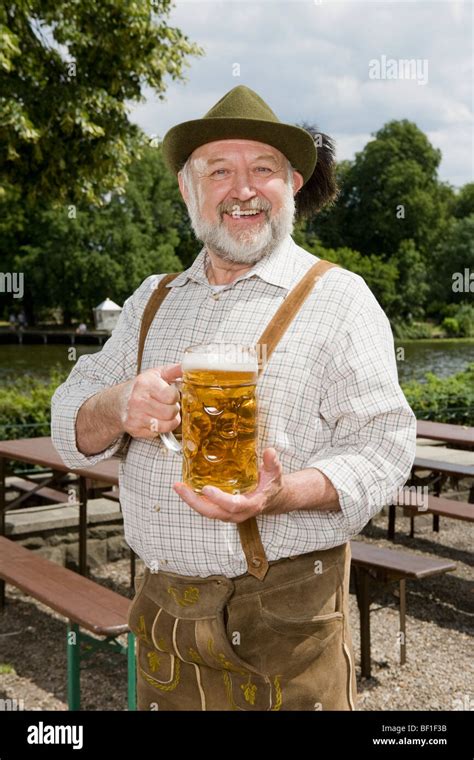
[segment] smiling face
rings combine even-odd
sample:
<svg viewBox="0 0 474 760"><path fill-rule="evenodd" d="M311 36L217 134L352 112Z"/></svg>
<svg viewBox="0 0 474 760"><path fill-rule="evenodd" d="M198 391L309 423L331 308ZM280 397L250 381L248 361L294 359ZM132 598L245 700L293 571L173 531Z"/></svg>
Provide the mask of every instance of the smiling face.
<svg viewBox="0 0 474 760"><path fill-rule="evenodd" d="M211 142L201 146L193 152L184 169L178 175L179 186L187 207L195 234L209 249L226 261L252 265L273 249L279 242L292 232L295 207L294 196L303 184L303 177L292 168L287 159L280 151L269 145L255 141L231 139Z"/></svg>

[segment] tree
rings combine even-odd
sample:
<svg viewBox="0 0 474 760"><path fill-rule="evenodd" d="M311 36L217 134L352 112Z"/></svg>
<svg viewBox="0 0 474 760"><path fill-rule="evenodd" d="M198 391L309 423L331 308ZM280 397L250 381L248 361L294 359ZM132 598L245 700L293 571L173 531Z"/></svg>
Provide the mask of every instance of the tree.
<svg viewBox="0 0 474 760"><path fill-rule="evenodd" d="M23 305L31 323L47 315L49 309L60 307L66 324L74 317L91 322L91 309L108 296L121 304L146 277L153 273L181 271L182 264L177 254L180 243L180 229L184 222L186 210L180 197L176 180L165 168L160 148L144 148L142 158L131 165L125 194L115 192L101 208L83 202L71 218L67 208L57 207L33 211L28 218L29 242L20 247L14 259L12 269L26 273Z"/></svg>
<svg viewBox="0 0 474 760"><path fill-rule="evenodd" d="M201 55L203 51L189 40L180 30L167 25L166 20L172 6L171 0L18 0L0 6L0 164L3 168L0 184L0 200L26 202L100 203L105 192L125 187L129 163L138 156L145 137L128 119L127 103L141 101L145 86L151 87L161 100L164 96L166 75L175 80L183 79L183 69L189 56Z"/></svg>
<svg viewBox="0 0 474 760"><path fill-rule="evenodd" d="M342 247L346 244L346 239L344 229L344 208L342 204L336 200L334 204L323 209L307 223L306 228L309 235L316 234L324 245L334 248ZM336 184L340 192L346 187L346 178L351 167L351 162L347 160L338 162L335 169L336 179Z"/></svg>
<svg viewBox="0 0 474 760"><path fill-rule="evenodd" d="M396 267L398 271L398 276L396 290L396 297L394 301L393 308L398 318L404 319L419 318L424 315L430 288L427 266L421 254L416 248L413 240L403 240L400 244L398 251L390 260Z"/></svg>
<svg viewBox="0 0 474 760"><path fill-rule="evenodd" d="M425 134L412 121L390 121L379 130L349 166L344 166L341 191L334 210L327 212L327 220L315 225L322 239L334 238L334 219L337 220L339 240L364 254L376 253L388 259L397 252L403 240L413 240L415 248L428 257L447 223L453 193L450 187L439 182L436 176L442 153L431 145Z"/></svg>
<svg viewBox="0 0 474 760"><path fill-rule="evenodd" d="M461 188L456 196L455 195L454 202L453 215L458 218L463 218L474 213L474 182L465 185Z"/></svg>
<svg viewBox="0 0 474 760"><path fill-rule="evenodd" d="M389 316L396 316L395 306L397 299L397 267L391 262L386 262L376 255L363 256L360 252L344 247L340 247L336 249L324 247L319 239L313 234L308 234L301 222L295 228L293 237L296 243L320 258L331 261L361 276Z"/></svg>
<svg viewBox="0 0 474 760"><path fill-rule="evenodd" d="M442 239L434 250L430 264L431 299L430 313L436 314L443 310L444 304L459 304L472 302L472 286L469 276L466 283L465 270L467 269L469 274L474 272L474 213L461 219L452 219Z"/></svg>

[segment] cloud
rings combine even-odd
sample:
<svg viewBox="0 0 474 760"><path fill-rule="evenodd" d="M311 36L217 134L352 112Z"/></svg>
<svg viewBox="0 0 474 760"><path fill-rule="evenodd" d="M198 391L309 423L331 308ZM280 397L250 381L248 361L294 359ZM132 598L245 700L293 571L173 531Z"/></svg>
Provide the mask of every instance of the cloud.
<svg viewBox="0 0 474 760"><path fill-rule="evenodd" d="M162 135L174 124L201 116L226 92L238 84L245 84L258 92L282 120L297 123L304 121L315 123L338 140L338 158L353 158L354 150L360 150L371 135L391 119L408 119L416 123L443 152L440 177L457 185L472 181L472 66L473 44L471 32L473 9L472 3L457 0L434 2L370 2L327 0L316 2L309 0L266 0L211 2L204 0L178 0L169 21L206 50L205 57L188 59L192 67L186 70L187 83L170 82L164 103L147 92L147 104L133 107L132 118L150 134ZM425 86L409 80L370 80L369 62L382 56L395 59L418 59L427 61L428 82ZM234 63L240 64L240 77L233 76Z"/></svg>

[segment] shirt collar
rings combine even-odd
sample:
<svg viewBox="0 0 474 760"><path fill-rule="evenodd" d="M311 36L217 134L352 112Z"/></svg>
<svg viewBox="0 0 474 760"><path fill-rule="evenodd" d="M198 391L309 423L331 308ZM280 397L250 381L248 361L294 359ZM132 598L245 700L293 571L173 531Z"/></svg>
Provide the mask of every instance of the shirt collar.
<svg viewBox="0 0 474 760"><path fill-rule="evenodd" d="M292 254L296 245L289 234L280 244L245 273L229 284L229 288L239 281L257 276L266 282L289 291L292 285L294 266L294 258ZM172 282L168 283L165 287L178 287L184 285L189 280L211 287L205 271L206 250L204 246L190 267L178 275Z"/></svg>

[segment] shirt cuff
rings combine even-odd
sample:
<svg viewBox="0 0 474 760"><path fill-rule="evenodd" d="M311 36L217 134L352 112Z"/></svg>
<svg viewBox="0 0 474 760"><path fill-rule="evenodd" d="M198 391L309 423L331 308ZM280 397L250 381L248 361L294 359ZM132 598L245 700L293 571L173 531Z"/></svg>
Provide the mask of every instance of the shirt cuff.
<svg viewBox="0 0 474 760"><path fill-rule="evenodd" d="M76 440L76 421L78 413L83 404L91 397L104 390L103 386L92 387L88 385L87 392L75 393L70 392L61 399L60 407L55 415L54 410L55 400L53 395L52 404L51 433L53 444L64 463L72 469L84 468L92 466L103 460L110 458L118 451L123 440L124 434L119 436L105 449L99 453L88 456L79 451Z"/></svg>
<svg viewBox="0 0 474 760"><path fill-rule="evenodd" d="M305 466L319 469L331 482L339 496L340 511L328 513L341 517L347 532L348 538L357 535L373 516L370 512L370 498L354 476L354 468L339 455L329 459L323 459L319 461L313 461Z"/></svg>

